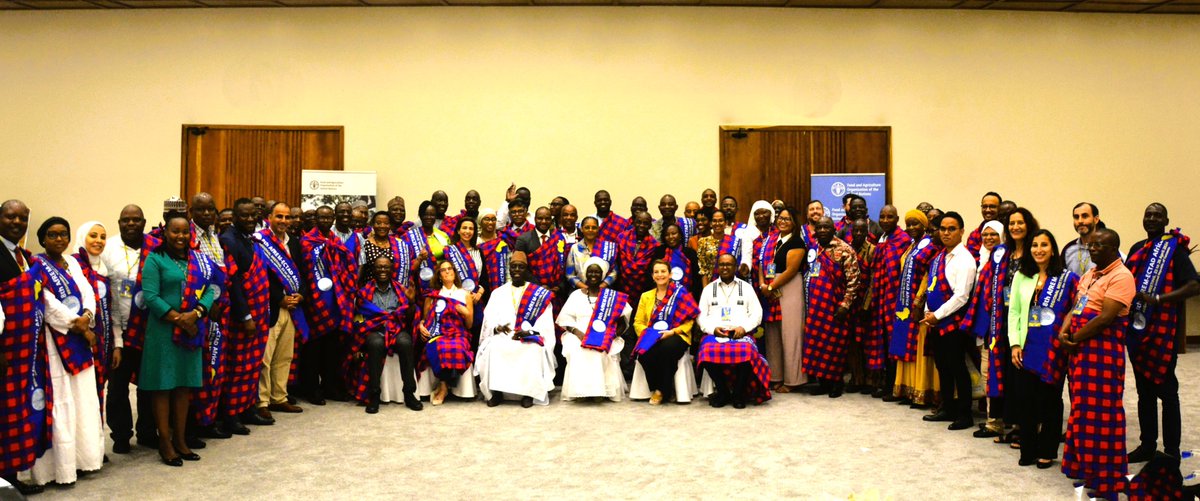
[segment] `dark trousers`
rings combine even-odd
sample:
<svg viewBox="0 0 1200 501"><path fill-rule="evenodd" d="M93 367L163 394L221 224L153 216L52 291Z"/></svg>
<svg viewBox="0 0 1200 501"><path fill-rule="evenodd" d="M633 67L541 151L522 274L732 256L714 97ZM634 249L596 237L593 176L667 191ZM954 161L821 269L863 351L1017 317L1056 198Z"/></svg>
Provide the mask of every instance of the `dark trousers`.
<svg viewBox="0 0 1200 501"><path fill-rule="evenodd" d="M936 331L929 333L933 342L935 364L939 373L940 391L944 411L949 413L957 419L971 419L972 386L965 358L968 346L973 347L973 338L968 332L955 329L947 332Z"/></svg>
<svg viewBox="0 0 1200 501"><path fill-rule="evenodd" d="M749 361L730 365L722 365L707 363L702 365L713 381L716 393L721 397L732 397L735 402L745 402L747 385L750 380L752 370ZM729 376L725 376L728 368Z"/></svg>
<svg viewBox="0 0 1200 501"><path fill-rule="evenodd" d="M298 362L298 379L299 393L305 395L312 395L318 391L327 394L333 394L344 387L343 382L339 380L338 373L342 353L339 341L341 334L329 333L301 345L301 352Z"/></svg>
<svg viewBox="0 0 1200 501"><path fill-rule="evenodd" d="M387 354L387 347L383 333L373 332L367 335L366 348L368 375L368 398L377 399L380 387L381 376ZM403 391L406 395L414 393L416 389L414 370L413 346L411 336L406 333L399 333L394 347L396 354L400 361L403 384Z"/></svg>
<svg viewBox="0 0 1200 501"><path fill-rule="evenodd" d="M660 340L648 350L638 357L646 376L648 386L651 391L660 391L665 399L674 397L674 377L680 358L687 352L689 345L678 335L674 335Z"/></svg>
<svg viewBox="0 0 1200 501"><path fill-rule="evenodd" d="M1012 395L1006 400L1009 408L1018 408L1016 412L1020 429L1021 458L1027 461L1038 459L1052 460L1056 458L1062 432L1062 427L1064 404L1062 400L1063 383L1052 385L1042 381L1039 376L1027 370L1015 369L1012 381L1014 385Z"/></svg>
<svg viewBox="0 0 1200 501"><path fill-rule="evenodd" d="M891 395L893 386L894 386L896 377L896 362L893 358L889 357L885 360L884 375L881 381L880 380L876 386L885 390L885 395Z"/></svg>
<svg viewBox="0 0 1200 501"><path fill-rule="evenodd" d="M141 351L128 348L123 348L121 365L110 371L105 406L107 422L111 430L111 436L114 442L128 442L133 438L135 425L129 395L129 388L134 371L140 367ZM157 435L153 416L152 397L148 392L137 390L137 410L136 433L138 437L152 439Z"/></svg>
<svg viewBox="0 0 1200 501"><path fill-rule="evenodd" d="M1138 399L1138 420L1140 428L1140 446L1155 449L1158 436L1158 401L1162 400L1162 428L1163 452L1177 457L1180 453L1181 427L1181 417L1179 395L1179 385L1175 370L1177 360L1173 360L1161 384L1155 384L1149 379L1142 377L1141 373L1134 368L1136 388Z"/></svg>

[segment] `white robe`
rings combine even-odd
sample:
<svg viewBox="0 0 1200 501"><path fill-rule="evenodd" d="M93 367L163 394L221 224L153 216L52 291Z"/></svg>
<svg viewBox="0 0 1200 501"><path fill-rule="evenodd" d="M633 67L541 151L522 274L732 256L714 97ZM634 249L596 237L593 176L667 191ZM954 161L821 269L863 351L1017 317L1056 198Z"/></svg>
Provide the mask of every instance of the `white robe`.
<svg viewBox="0 0 1200 501"><path fill-rule="evenodd" d="M576 398L597 397L606 397L615 402L620 402L626 390L626 384L620 366L620 356L625 344L623 338L615 337L607 353L583 348L581 339L570 331L571 327L587 333L593 312L593 304L594 298L590 299L584 291L576 290L570 295L557 320L557 324L567 330L562 337L562 352L567 361L561 393L562 401L569 401ZM632 309L627 303L620 315L628 319Z"/></svg>
<svg viewBox="0 0 1200 501"><path fill-rule="evenodd" d="M40 485L52 482L67 484L75 482L78 470L87 472L99 470L103 463L105 441L94 366L72 375L64 367L50 328L66 333L78 315L66 306L48 290L44 288L46 346L51 387L53 391L52 408L53 423L51 448L38 458L24 480ZM68 272L80 291L83 310L96 311L94 291L74 259L67 257Z"/></svg>
<svg viewBox="0 0 1200 501"><path fill-rule="evenodd" d="M479 347L475 362L475 374L480 377L480 389L485 399L490 399L493 390L516 396L528 396L541 406L549 403L548 394L553 389L556 364L554 353L555 343L552 306L548 304L545 310L533 323L533 330L543 337L544 345L513 340L512 335L495 332L498 327L507 326L515 330L520 327L514 302L514 294L518 302L525 289L506 283L494 290L483 312Z"/></svg>

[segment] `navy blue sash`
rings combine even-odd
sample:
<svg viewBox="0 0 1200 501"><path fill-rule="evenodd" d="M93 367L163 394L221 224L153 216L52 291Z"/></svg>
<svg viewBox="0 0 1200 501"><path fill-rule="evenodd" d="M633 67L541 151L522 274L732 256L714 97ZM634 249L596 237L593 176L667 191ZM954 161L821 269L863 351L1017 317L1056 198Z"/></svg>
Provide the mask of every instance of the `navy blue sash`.
<svg viewBox="0 0 1200 501"><path fill-rule="evenodd" d="M1173 233L1167 233L1158 241L1153 243L1137 278L1137 291L1150 295L1161 294L1167 284L1165 278L1173 262L1173 257L1176 251L1179 241ZM1151 305L1135 296L1129 316L1130 335L1126 337L1126 343L1131 349L1139 344L1146 336L1147 327L1161 309L1161 305Z"/></svg>

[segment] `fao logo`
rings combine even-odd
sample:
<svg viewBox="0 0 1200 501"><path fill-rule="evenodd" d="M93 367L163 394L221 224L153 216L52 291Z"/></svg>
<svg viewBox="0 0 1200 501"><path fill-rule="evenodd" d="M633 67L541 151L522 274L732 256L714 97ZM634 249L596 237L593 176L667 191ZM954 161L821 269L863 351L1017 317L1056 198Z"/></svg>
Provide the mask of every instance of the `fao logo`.
<svg viewBox="0 0 1200 501"><path fill-rule="evenodd" d="M846 194L846 187L844 183L840 182L834 182L831 187L831 194L836 197L840 197Z"/></svg>
<svg viewBox="0 0 1200 501"><path fill-rule="evenodd" d="M309 184L309 187L314 190L319 189L321 183L317 180L311 180Z"/></svg>

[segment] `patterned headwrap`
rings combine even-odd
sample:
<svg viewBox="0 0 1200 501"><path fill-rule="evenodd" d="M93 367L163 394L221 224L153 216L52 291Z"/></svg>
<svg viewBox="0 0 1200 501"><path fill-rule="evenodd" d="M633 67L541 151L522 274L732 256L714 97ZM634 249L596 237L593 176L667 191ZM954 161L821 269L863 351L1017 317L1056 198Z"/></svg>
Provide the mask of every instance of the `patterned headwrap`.
<svg viewBox="0 0 1200 501"><path fill-rule="evenodd" d="M915 219L922 223L923 227L929 227L929 222L928 217L921 210L913 209L906 212L904 216L904 221L911 219Z"/></svg>

